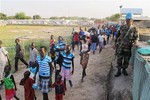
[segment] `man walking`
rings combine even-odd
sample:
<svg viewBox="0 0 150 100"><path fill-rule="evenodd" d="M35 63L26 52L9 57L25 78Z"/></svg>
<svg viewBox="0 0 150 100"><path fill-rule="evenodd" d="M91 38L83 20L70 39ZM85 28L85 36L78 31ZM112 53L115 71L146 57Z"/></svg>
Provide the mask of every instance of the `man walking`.
<svg viewBox="0 0 150 100"><path fill-rule="evenodd" d="M93 35L91 37L91 48L93 52L94 55L97 47L96 43L97 45L98 38L95 32L96 31L93 31Z"/></svg>
<svg viewBox="0 0 150 100"><path fill-rule="evenodd" d="M35 63L38 52L36 48L35 47L35 43L33 42L32 41L30 49L30 53L29 64L31 64Z"/></svg>
<svg viewBox="0 0 150 100"><path fill-rule="evenodd" d="M3 78L4 68L7 62L7 58L6 57L8 53L2 46L2 41L0 39L0 81L3 80ZM0 82L0 83L1 83L2 82Z"/></svg>
<svg viewBox="0 0 150 100"><path fill-rule="evenodd" d="M23 52L21 48L21 44L20 46L19 41L21 40L17 39L15 41L16 45L16 49L15 62L15 71L18 71L18 60L20 59L27 67L28 69L28 64L24 59Z"/></svg>

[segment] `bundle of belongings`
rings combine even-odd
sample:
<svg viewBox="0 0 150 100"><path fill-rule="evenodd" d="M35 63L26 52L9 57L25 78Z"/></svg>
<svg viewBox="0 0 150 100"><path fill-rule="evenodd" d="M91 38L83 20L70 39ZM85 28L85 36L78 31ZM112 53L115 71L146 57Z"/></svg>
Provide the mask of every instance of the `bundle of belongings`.
<svg viewBox="0 0 150 100"><path fill-rule="evenodd" d="M146 41L148 42L146 43L150 44L150 39Z"/></svg>
<svg viewBox="0 0 150 100"><path fill-rule="evenodd" d="M139 48L138 50L137 50L139 54L143 55L144 56L150 56L150 46L146 47Z"/></svg>

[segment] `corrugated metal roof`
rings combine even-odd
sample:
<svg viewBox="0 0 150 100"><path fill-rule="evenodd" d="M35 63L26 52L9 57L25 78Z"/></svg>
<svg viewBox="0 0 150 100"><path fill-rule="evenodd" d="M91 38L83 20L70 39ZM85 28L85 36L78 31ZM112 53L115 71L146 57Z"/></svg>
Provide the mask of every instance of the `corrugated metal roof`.
<svg viewBox="0 0 150 100"><path fill-rule="evenodd" d="M133 20L145 20L150 21L150 17L133 17ZM121 17L120 20L125 20L125 17Z"/></svg>
<svg viewBox="0 0 150 100"><path fill-rule="evenodd" d="M120 11L121 14L133 13L131 14L135 15L142 15L143 11L142 8L121 8Z"/></svg>

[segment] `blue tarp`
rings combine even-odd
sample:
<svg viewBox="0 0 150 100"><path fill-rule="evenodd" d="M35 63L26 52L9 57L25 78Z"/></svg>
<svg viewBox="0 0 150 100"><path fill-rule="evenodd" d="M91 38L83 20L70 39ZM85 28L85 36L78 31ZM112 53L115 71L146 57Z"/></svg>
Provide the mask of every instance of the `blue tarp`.
<svg viewBox="0 0 150 100"><path fill-rule="evenodd" d="M143 56L139 53L136 51L135 50L136 54L135 52L134 67L134 72L133 87L133 100L150 100L150 61L149 63L148 59L143 58L145 57L150 58L150 56Z"/></svg>
<svg viewBox="0 0 150 100"><path fill-rule="evenodd" d="M150 40L146 40L148 41L146 42L150 44Z"/></svg>
<svg viewBox="0 0 150 100"><path fill-rule="evenodd" d="M150 56L150 46L148 47L139 48L137 51L138 51L138 53L142 54L140 55Z"/></svg>

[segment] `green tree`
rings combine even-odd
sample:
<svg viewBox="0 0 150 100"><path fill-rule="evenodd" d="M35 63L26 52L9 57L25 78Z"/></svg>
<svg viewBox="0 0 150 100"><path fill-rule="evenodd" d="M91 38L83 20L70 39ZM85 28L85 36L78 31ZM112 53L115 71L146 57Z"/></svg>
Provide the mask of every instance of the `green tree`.
<svg viewBox="0 0 150 100"><path fill-rule="evenodd" d="M90 20L98 20L95 18L90 18Z"/></svg>
<svg viewBox="0 0 150 100"><path fill-rule="evenodd" d="M35 15L34 14L33 19L41 19L41 16L39 15Z"/></svg>
<svg viewBox="0 0 150 100"><path fill-rule="evenodd" d="M80 20L88 20L88 18L84 17L80 17Z"/></svg>
<svg viewBox="0 0 150 100"><path fill-rule="evenodd" d="M3 20L7 19L7 15L3 13L0 13L0 19L5 19Z"/></svg>
<svg viewBox="0 0 150 100"><path fill-rule="evenodd" d="M106 17L107 20L114 21L119 21L120 15L121 14L116 13L118 14L114 14L109 17Z"/></svg>
<svg viewBox="0 0 150 100"><path fill-rule="evenodd" d="M26 16L25 20L26 19L32 19L32 17L30 16Z"/></svg>
<svg viewBox="0 0 150 100"><path fill-rule="evenodd" d="M49 18L54 20L56 19L59 19L59 17L54 16Z"/></svg>
<svg viewBox="0 0 150 100"><path fill-rule="evenodd" d="M15 18L18 19L26 19L26 16L24 12L19 12L21 13L16 13Z"/></svg>
<svg viewBox="0 0 150 100"><path fill-rule="evenodd" d="M15 19L15 16L9 16L6 18L11 19Z"/></svg>

